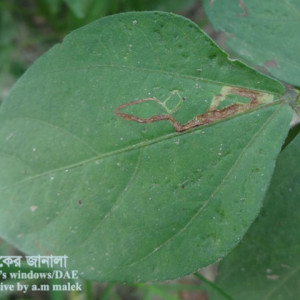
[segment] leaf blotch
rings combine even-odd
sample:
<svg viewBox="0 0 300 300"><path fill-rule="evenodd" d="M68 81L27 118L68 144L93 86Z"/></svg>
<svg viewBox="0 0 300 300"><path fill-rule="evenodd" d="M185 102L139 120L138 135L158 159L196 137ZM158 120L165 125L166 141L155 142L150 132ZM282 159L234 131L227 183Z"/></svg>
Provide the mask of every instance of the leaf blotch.
<svg viewBox="0 0 300 300"><path fill-rule="evenodd" d="M159 121L169 121L173 126L177 132L182 132L195 127L205 125L234 116L234 115L245 112L261 104L265 104L271 102L273 99L273 95L247 89L227 86L223 86L219 94L218 94L213 98L210 106L205 113L197 115L192 119L184 124L181 124L171 115L179 109L185 98L180 96L180 100L173 110L168 109L166 105L165 106L166 100L162 101L155 97L149 98L143 98L138 100L130 101L115 108L114 113L125 120L130 121L134 121L138 123L151 123ZM152 101L164 107L168 113L168 114L153 115L147 118L143 118L119 111L129 106L136 105L147 101ZM228 95L236 95L251 100L247 103L239 102L234 103L223 108L219 107L220 103L225 100ZM175 90L170 94L177 93L179 95L177 90Z"/></svg>

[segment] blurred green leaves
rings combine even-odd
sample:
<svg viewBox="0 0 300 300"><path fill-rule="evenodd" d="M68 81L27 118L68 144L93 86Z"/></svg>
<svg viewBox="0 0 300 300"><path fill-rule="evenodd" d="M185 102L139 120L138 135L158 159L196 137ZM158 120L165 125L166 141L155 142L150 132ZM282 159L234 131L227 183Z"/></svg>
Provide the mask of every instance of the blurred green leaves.
<svg viewBox="0 0 300 300"><path fill-rule="evenodd" d="M15 37L15 26L13 18L10 12L6 10L1 9L0 12L0 102L4 97L13 81L14 73L14 68L13 70L14 63L12 60L12 54L14 50L13 45L13 40Z"/></svg>
<svg viewBox="0 0 300 300"><path fill-rule="evenodd" d="M299 0L271 1L249 0L241 0L215 1L205 0L204 3L206 12L211 23L217 31L222 31L227 35L226 43L228 47L242 58L249 62L265 69L273 76L287 83L300 87L300 37L299 33L300 21L300 4Z"/></svg>
<svg viewBox="0 0 300 300"><path fill-rule="evenodd" d="M196 1L194 0L181 0L177 1L165 0L156 0L152 1L148 0L100 0L56 0L52 1L48 0L36 0L37 5L40 9L40 13L52 24L54 28L65 31L69 31L86 24L94 20L107 15L115 14L121 12L132 11L157 10L175 12L181 12L191 7Z"/></svg>
<svg viewBox="0 0 300 300"><path fill-rule="evenodd" d="M58 42L68 32L104 16L125 11L154 10L161 10L177 12L182 12L191 7L197 1L193 0L184 1L158 0L152 1L146 0L47 0L30 0L26 1L12 0L2 0L0 3L0 104L13 84L23 73L32 62L54 43Z"/></svg>

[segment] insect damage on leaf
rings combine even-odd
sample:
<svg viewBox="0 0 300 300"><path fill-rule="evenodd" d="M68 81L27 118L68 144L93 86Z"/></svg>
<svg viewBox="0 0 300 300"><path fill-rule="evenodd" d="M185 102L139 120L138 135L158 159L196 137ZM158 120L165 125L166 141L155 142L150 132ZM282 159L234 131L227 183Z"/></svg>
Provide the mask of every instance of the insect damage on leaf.
<svg viewBox="0 0 300 300"><path fill-rule="evenodd" d="M191 120L181 125L171 114L175 112L179 109L185 98L180 96L179 92L176 90L170 94L177 94L180 100L173 110L169 110L166 105L166 103L170 97L169 97L163 102L157 98L153 97L149 98L144 98L128 102L117 107L114 111L115 114L125 120L138 122L139 123L152 123L158 121L169 121L173 126L177 132L182 132L195 127L203 125L207 125L214 122L231 117L237 114L245 112L259 105L269 103L273 101L273 95L271 94L240 88L227 86L223 86L219 94L213 98L210 106L205 113L197 115ZM164 108L169 114L153 115L147 118L143 118L130 114L119 111L127 107L149 101L153 101L164 107ZM226 106L222 108L220 108L221 103L227 99L228 95L236 95L241 97L250 99L250 102L242 103L244 102L237 102Z"/></svg>
<svg viewBox="0 0 300 300"><path fill-rule="evenodd" d="M248 11L243 1L244 0L239 0L239 5L242 10L243 10L243 14L237 14L237 16L244 17L248 17Z"/></svg>

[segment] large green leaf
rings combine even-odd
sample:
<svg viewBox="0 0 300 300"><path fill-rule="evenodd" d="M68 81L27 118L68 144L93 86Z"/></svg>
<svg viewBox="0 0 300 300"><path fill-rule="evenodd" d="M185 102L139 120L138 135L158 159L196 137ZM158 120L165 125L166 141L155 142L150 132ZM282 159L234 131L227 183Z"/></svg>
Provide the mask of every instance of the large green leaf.
<svg viewBox="0 0 300 300"><path fill-rule="evenodd" d="M300 197L300 163L299 159L300 139L299 133L294 141L280 154L275 171L264 205L262 212L238 247L227 257L221 262L217 283L229 294L237 300L258 299L286 300L290 299L293 300L298 298L300 293L299 278L300 247L299 224L300 205L299 201ZM224 298L216 296L211 299L222 299Z"/></svg>
<svg viewBox="0 0 300 300"><path fill-rule="evenodd" d="M300 2L297 0L282 0L271 1L249 0L230 0L226 1L208 0L204 0L205 10L212 24L216 30L225 32L227 38L226 43L233 51L246 60L252 63L265 68L275 77L293 85L300 86L300 38L299 34L300 18Z"/></svg>
<svg viewBox="0 0 300 300"><path fill-rule="evenodd" d="M72 33L38 60L15 86L0 109L0 177L1 189L0 234L23 251L31 254L42 253L65 254L69 256L69 267L79 269L82 276L99 280L152 280L179 277L217 260L237 244L257 214L274 168L275 159L288 130L292 110L281 100L277 100L284 88L277 82L260 74L237 61L233 62L192 22L176 15L163 13L129 13L104 18ZM154 99L123 108L120 112L146 118L155 115L172 116L183 124L202 112L202 119L211 119L209 125L177 133L168 120L144 124L124 120L113 112L118 106L145 97ZM225 120L219 117L234 110L235 102L241 102L239 108L249 107L250 97L258 106ZM214 112L206 112L210 107Z"/></svg>

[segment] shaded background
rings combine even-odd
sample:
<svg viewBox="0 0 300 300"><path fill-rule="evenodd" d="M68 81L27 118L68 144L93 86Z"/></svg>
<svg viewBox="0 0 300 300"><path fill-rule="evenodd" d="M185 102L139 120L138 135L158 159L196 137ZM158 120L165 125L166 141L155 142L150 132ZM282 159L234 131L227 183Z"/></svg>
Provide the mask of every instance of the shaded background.
<svg viewBox="0 0 300 300"><path fill-rule="evenodd" d="M172 12L185 16L195 22L215 40L222 43L222 35L213 31L204 13L201 0L81 0L0 0L0 101L2 101L13 84L36 59L55 44L61 42L64 36L73 30L89 23L97 19L109 15L129 11L158 10Z"/></svg>

